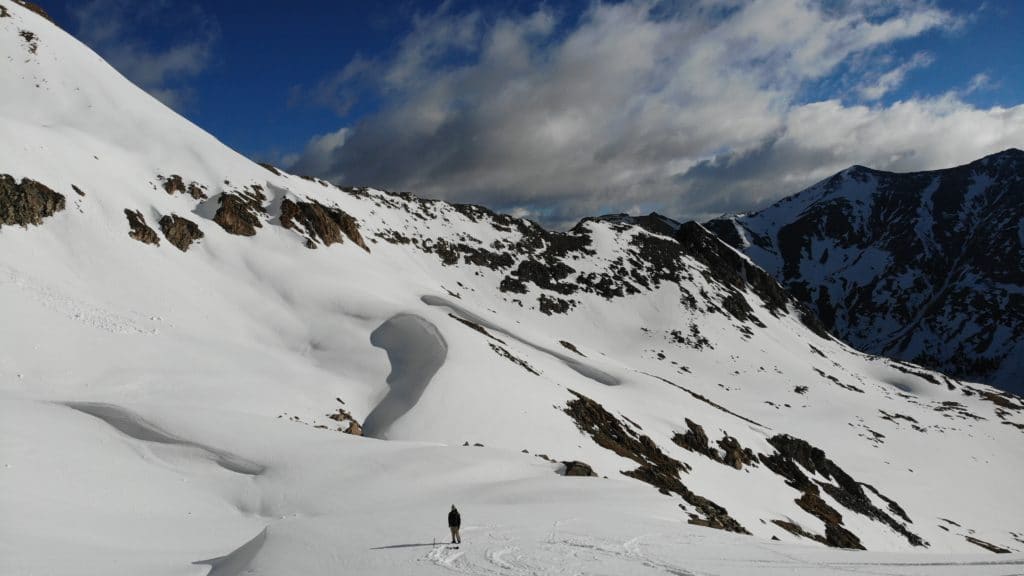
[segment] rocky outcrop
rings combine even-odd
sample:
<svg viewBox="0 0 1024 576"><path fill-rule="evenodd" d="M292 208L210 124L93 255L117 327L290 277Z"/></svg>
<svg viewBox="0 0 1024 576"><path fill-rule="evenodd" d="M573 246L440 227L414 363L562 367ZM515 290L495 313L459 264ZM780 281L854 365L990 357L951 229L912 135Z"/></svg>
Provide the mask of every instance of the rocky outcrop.
<svg viewBox="0 0 1024 576"><path fill-rule="evenodd" d="M139 211L133 211L125 208L124 212L127 218L130 227L129 236L134 239L144 244L155 245L159 245L160 241L158 236L155 231L146 224L143 214Z"/></svg>
<svg viewBox="0 0 1024 576"><path fill-rule="evenodd" d="M19 184L10 175L0 174L0 228L4 225L18 225L24 227L42 224L43 219L65 209L65 197L42 184L24 177Z"/></svg>
<svg viewBox="0 0 1024 576"><path fill-rule="evenodd" d="M739 470L745 465L749 465L755 462L757 458L749 448L743 448L735 438L727 435L717 441L718 446L722 453L709 445L709 440L702 426L687 418L685 420L688 430L683 434L676 433L672 439L674 443L686 449L704 456L716 462L733 467Z"/></svg>
<svg viewBox="0 0 1024 576"><path fill-rule="evenodd" d="M267 212L262 205L266 198L261 185L254 185L236 193L224 193L217 199L220 205L214 217L214 221L226 231L232 234L244 236L255 236L257 228L262 228L261 216Z"/></svg>
<svg viewBox="0 0 1024 576"><path fill-rule="evenodd" d="M905 537L912 546L927 546L928 544L887 513L875 506L863 490L863 486L825 455L823 451L803 440L786 435L778 435L769 439L769 443L778 451L770 455L759 454L759 460L772 471L786 479L788 485L804 493L795 501L801 508L822 520L826 527L826 535L822 541L830 546L863 548L858 538L843 527L842 516L820 498L820 490L824 490L827 494L846 509L887 525ZM803 470L825 478L831 482L812 480ZM892 500L882 497L892 508L896 505Z"/></svg>
<svg viewBox="0 0 1024 576"><path fill-rule="evenodd" d="M206 199L207 195L204 190L205 187L193 181L186 185L181 176L177 175L172 175L164 179L160 177L163 181L163 189L170 195L174 195L175 193L186 194L197 200Z"/></svg>
<svg viewBox="0 0 1024 576"><path fill-rule="evenodd" d="M584 462L578 461L563 461L562 463L565 468L563 474L565 476L583 476L588 477L597 476L592 467Z"/></svg>
<svg viewBox="0 0 1024 576"><path fill-rule="evenodd" d="M564 411L573 419L580 430L589 436L599 445L639 464L637 469L621 473L658 488L664 494L674 493L696 508L701 515L691 514L689 523L745 534L750 534L740 523L730 516L725 508L689 490L680 479L680 472L689 471L688 466L664 453L650 437L635 432L593 400L574 391L570 391L576 398L569 401Z"/></svg>
<svg viewBox="0 0 1024 576"><path fill-rule="evenodd" d="M307 247L315 248L318 240L326 246L336 243L343 243L343 237L347 237L354 243L368 252L370 251L362 237L357 220L339 208L327 207L315 201L309 202L286 200L282 201L280 221L284 228L297 230L307 238Z"/></svg>
<svg viewBox="0 0 1024 576"><path fill-rule="evenodd" d="M203 233L199 228L197 224L187 219L175 215L163 216L159 223L161 229L165 237L169 242L180 250L186 252L192 243L204 237Z"/></svg>

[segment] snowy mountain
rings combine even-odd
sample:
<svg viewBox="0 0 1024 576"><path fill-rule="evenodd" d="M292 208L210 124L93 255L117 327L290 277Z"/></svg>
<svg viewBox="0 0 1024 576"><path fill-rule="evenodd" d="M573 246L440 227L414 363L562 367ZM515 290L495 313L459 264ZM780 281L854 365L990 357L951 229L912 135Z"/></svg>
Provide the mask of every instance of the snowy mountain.
<svg viewBox="0 0 1024 576"><path fill-rule="evenodd" d="M563 234L487 210L370 189L341 188L250 162L133 86L74 38L15 2L0 0L0 75L6 79L0 104L0 449L0 573L7 574L554 574L830 574L879 571L910 574L1001 574L1024 563L1024 497L1018 487L1024 464L1024 400L984 385L960 382L916 366L859 353L834 338L764 271L697 224L652 228L594 218ZM445 516L452 502L462 509L464 547L436 546L446 537Z"/></svg>
<svg viewBox="0 0 1024 576"><path fill-rule="evenodd" d="M1024 391L1024 151L1011 149L960 167L930 172L896 174L855 166L758 213L708 222L707 226L767 270L813 310L833 333L862 350L921 364L960 378L984 382L1018 393Z"/></svg>

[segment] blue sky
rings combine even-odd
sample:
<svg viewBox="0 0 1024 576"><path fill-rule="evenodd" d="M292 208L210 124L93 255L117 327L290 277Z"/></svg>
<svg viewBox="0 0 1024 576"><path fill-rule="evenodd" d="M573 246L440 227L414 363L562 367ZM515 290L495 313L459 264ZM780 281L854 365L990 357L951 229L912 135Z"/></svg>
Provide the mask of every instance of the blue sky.
<svg viewBox="0 0 1024 576"><path fill-rule="evenodd" d="M1009 146L1024 147L1024 2L921 0L730 0L587 2L342 2L302 3L90 0L46 6L55 20L100 53L128 77L239 152L341 182L384 186L452 200L478 202L561 226L592 212L658 210L678 217L698 217L759 207L853 163L895 170L927 169L960 163Z"/></svg>

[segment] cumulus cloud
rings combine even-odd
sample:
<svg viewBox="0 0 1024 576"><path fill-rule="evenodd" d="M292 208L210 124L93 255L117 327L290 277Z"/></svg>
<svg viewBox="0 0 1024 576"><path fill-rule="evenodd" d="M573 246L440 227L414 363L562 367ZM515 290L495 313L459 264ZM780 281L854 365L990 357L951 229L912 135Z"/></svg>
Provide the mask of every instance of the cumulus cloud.
<svg viewBox="0 0 1024 576"><path fill-rule="evenodd" d="M416 15L410 32L391 57L374 61L359 59L320 86L321 92L343 100L369 96L378 100L378 111L312 141L291 168L346 183L375 185L528 214L550 225L563 226L584 215L619 210L658 210L678 217L697 217L750 208L795 191L854 162L892 169L936 168L1024 142L1024 108L977 110L952 93L883 106L871 103L898 86L909 70L929 64L930 56L921 54L875 78L874 84L851 83L864 93L858 101L801 102L806 86L842 72L851 61L884 61L880 53L901 40L962 26L961 18L921 1L846 0L826 3L798 0L656 3L640 1L592 4L582 15L565 15L544 6L533 13L483 17L477 11L455 12L447 4L435 13Z"/></svg>
<svg viewBox="0 0 1024 576"><path fill-rule="evenodd" d="M75 35L98 52L127 78L169 106L180 110L193 99L193 90L187 83L208 68L212 59L212 48L219 34L217 23L196 5L173 4L167 0L157 0L139 3L128 0L90 0L76 5L70 10L75 24Z"/></svg>
<svg viewBox="0 0 1024 576"><path fill-rule="evenodd" d="M900 86L909 72L915 69L927 67L933 63L933 57L926 52L918 52L912 58L896 67L882 74L871 83L862 85L859 89L861 96L867 100L878 100Z"/></svg>

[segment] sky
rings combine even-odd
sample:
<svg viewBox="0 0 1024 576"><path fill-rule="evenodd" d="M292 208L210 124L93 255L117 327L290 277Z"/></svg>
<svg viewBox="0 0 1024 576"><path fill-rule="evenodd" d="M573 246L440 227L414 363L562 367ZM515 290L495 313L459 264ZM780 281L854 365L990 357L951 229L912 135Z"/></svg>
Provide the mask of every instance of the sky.
<svg viewBox="0 0 1024 576"><path fill-rule="evenodd" d="M853 164L894 171L935 169L961 164L1007 148L1024 146L1024 2L985 0L672 0L471 2L465 1L326 2L208 1L57 0L42 4L58 22L140 86L236 150L252 158L347 185L367 185L452 201L478 203L555 227L568 227L584 215L659 212L678 219L699 219L760 208Z"/></svg>

